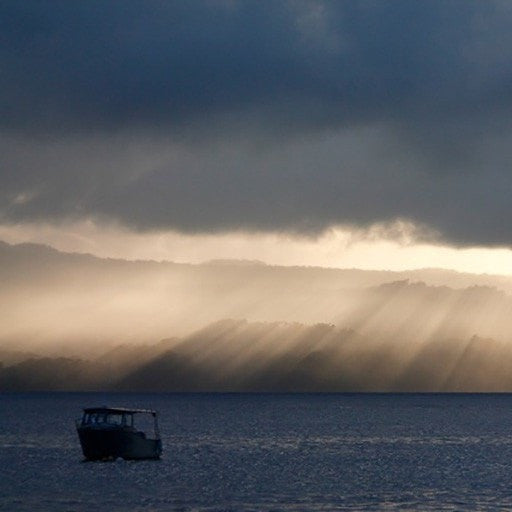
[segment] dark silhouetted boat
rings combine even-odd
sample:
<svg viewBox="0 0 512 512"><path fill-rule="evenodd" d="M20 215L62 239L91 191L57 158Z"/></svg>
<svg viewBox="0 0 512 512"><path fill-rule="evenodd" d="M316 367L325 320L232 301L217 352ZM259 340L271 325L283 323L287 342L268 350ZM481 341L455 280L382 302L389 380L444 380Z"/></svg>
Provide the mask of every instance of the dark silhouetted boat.
<svg viewBox="0 0 512 512"><path fill-rule="evenodd" d="M160 459L162 448L158 424L157 412L153 410L101 407L95 408L85 408L81 420L77 420L77 430L84 456L88 460L113 460L120 458L127 460ZM135 423L135 417L141 415L152 415L154 432L152 438L148 438L146 433L137 429Z"/></svg>

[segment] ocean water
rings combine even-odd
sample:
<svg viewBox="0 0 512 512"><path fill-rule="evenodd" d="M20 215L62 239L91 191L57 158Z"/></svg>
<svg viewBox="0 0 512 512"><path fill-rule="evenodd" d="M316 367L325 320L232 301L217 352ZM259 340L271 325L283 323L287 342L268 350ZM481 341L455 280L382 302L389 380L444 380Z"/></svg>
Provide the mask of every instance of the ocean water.
<svg viewBox="0 0 512 512"><path fill-rule="evenodd" d="M512 395L289 394L48 394L0 394L0 511L210 511L463 510L512 510ZM82 406L104 405L157 408L160 412L164 454L161 461L125 462L83 462L73 420L80 416Z"/></svg>

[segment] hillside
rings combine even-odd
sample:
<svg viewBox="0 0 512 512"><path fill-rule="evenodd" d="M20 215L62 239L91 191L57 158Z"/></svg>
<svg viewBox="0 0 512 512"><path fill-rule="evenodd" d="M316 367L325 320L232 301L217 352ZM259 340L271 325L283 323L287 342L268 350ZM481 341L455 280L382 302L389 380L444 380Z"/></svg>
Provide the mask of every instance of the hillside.
<svg viewBox="0 0 512 512"><path fill-rule="evenodd" d="M33 357L9 366L0 367L0 391L107 391L270 391L274 392L297 391L400 391L439 391L512 391L512 352L510 343L474 336L464 339L436 337L422 342L408 338L370 338L355 331L327 324L307 325L295 323L248 322L244 320L222 320L179 340L164 341L154 345L116 347L95 359Z"/></svg>

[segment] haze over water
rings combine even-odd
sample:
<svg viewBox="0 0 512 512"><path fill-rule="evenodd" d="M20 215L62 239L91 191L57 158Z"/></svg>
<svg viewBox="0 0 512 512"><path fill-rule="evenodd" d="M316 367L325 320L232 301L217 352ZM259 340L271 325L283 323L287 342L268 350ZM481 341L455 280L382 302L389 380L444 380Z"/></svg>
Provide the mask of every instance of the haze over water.
<svg viewBox="0 0 512 512"><path fill-rule="evenodd" d="M100 394L32 394L0 396L0 461L2 469L0 484L0 511L45 512L108 510L206 512L222 511L407 510L509 510L512 506L510 480L512 395L244 394ZM82 406L104 404L156 407L160 412L164 454L162 461L96 463L83 461L72 418L80 415Z"/></svg>

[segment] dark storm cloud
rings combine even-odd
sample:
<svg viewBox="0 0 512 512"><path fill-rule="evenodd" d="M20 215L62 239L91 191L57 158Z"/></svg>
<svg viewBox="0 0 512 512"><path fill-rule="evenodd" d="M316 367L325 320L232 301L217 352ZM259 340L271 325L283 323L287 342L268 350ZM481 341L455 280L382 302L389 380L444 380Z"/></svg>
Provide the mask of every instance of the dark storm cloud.
<svg viewBox="0 0 512 512"><path fill-rule="evenodd" d="M338 222L364 226L403 217L428 226L452 242L464 244L512 244L512 233L506 222L511 217L512 97L512 10L507 2L232 2L4 2L0 4L1 71L0 78L0 217L7 221L95 217L117 220L137 228L175 228L184 230L269 229L316 232Z"/></svg>
<svg viewBox="0 0 512 512"><path fill-rule="evenodd" d="M315 2L72 2L4 2L1 16L3 37L2 122L3 127L27 129L42 126L51 130L107 127L159 122L174 126L193 116L268 104L276 110L280 101L287 100L295 107L314 105L316 112L297 113L291 121L307 125L325 122L334 124L380 118L401 105L400 116L418 105L407 105L411 98L430 100L436 88L437 102L450 101L452 107L466 106L463 96L471 92L446 87L455 84L468 88L464 81L473 68L463 52L470 51L478 16L488 17L493 8L470 3L348 2L338 4Z"/></svg>

